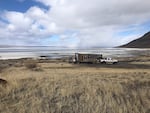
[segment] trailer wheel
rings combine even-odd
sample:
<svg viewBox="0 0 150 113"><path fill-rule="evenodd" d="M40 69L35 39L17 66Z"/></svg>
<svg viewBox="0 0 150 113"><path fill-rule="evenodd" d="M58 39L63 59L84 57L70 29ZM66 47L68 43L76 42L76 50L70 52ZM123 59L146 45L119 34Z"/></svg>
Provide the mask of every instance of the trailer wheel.
<svg viewBox="0 0 150 113"><path fill-rule="evenodd" d="M113 64L117 64L117 62L113 62Z"/></svg>
<svg viewBox="0 0 150 113"><path fill-rule="evenodd" d="M100 63L105 64L107 63L104 61Z"/></svg>

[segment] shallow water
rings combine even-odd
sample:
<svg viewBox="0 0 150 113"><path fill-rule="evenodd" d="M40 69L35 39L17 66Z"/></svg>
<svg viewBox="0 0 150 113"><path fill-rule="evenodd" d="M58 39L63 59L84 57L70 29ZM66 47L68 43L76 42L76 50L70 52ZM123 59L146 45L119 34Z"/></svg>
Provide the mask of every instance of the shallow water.
<svg viewBox="0 0 150 113"><path fill-rule="evenodd" d="M31 47L27 47L23 46L25 47L0 47L0 59L10 59L27 58L31 58L36 57L34 58L41 56L48 56L50 58L59 58L63 57L70 56L74 55L74 53L79 53L77 52L84 53L102 54L104 55L102 56L111 57L131 57L145 55L150 55L150 49L146 49L132 48L97 48L79 49L74 48L58 47L51 47L41 46Z"/></svg>

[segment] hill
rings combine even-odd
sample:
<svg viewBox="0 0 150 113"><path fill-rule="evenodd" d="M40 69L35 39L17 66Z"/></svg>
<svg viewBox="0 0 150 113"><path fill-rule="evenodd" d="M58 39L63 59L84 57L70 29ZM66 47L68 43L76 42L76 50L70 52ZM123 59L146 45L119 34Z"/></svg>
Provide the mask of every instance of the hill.
<svg viewBox="0 0 150 113"><path fill-rule="evenodd" d="M132 41L127 44L121 46L119 47L132 48L150 48L150 32L149 32L145 34L141 37L137 39Z"/></svg>

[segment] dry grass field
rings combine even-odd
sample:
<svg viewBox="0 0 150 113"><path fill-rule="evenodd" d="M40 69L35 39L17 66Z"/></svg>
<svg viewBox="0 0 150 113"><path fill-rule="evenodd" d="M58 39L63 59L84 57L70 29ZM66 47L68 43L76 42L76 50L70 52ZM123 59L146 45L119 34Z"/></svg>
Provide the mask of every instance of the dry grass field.
<svg viewBox="0 0 150 113"><path fill-rule="evenodd" d="M23 60L1 61L0 70L0 78L7 81L6 85L3 85L3 82L0 82L0 113L150 113L150 64L147 62L150 62L150 58L148 56L147 58L135 59L131 59L127 62L123 61L118 64L114 65L96 64L98 65L88 64L71 64L57 60L55 61L50 60L44 61Z"/></svg>

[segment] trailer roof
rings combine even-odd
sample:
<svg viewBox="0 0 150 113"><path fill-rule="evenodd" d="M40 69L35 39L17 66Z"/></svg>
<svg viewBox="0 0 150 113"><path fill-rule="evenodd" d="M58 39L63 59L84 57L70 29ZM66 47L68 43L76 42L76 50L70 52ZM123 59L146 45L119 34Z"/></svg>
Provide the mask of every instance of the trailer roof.
<svg viewBox="0 0 150 113"><path fill-rule="evenodd" d="M89 55L101 55L103 54L93 53L88 53L84 52L86 53L74 53L76 54Z"/></svg>

